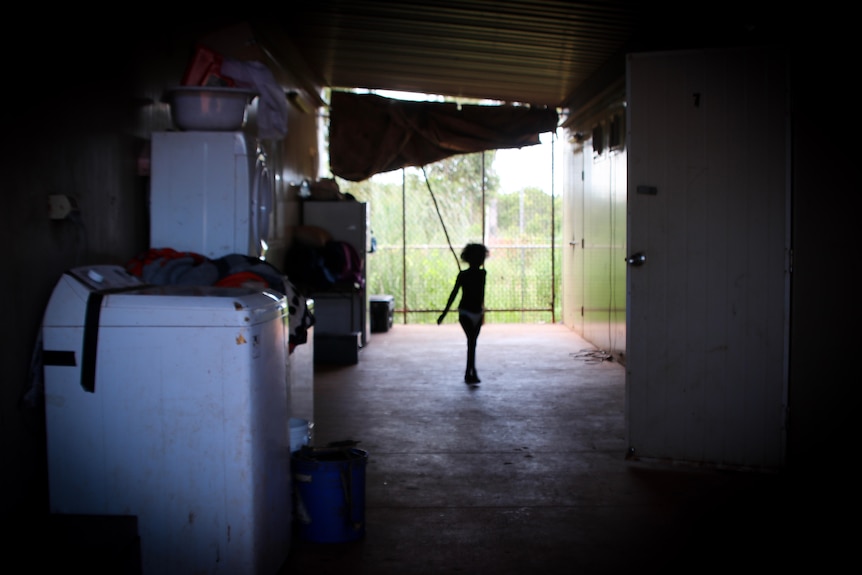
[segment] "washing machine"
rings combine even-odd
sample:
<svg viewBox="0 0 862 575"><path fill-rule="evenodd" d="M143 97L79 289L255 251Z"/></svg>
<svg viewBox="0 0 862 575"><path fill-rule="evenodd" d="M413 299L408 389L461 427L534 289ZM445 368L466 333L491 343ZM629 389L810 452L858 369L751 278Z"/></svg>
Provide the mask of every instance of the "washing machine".
<svg viewBox="0 0 862 575"><path fill-rule="evenodd" d="M194 131L154 132L151 144L151 174L149 198L150 247L156 249L166 248L197 253L214 260L229 254L241 254L264 259L272 225L274 198L274 177L267 164L266 154L256 140L243 132Z"/></svg>
<svg viewBox="0 0 862 575"><path fill-rule="evenodd" d="M142 574L233 573L275 574L289 554L291 535L291 504L289 395L286 384L287 354L287 314L284 296L274 291L204 286L147 286L118 266L92 266L72 269L60 277L44 313L42 331L50 512L57 514L137 517Z"/></svg>

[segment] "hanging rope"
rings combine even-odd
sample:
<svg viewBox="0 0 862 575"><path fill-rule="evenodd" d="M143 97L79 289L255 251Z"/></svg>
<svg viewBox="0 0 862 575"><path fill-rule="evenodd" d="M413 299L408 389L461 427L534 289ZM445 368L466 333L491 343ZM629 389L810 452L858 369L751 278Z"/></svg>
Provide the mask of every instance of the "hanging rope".
<svg viewBox="0 0 862 575"><path fill-rule="evenodd" d="M453 247L447 230L440 211L438 203L430 185L430 183L424 166L422 166L422 170L426 185L434 203L435 209L439 218L450 250L455 258L459 271L461 270L460 261Z"/></svg>

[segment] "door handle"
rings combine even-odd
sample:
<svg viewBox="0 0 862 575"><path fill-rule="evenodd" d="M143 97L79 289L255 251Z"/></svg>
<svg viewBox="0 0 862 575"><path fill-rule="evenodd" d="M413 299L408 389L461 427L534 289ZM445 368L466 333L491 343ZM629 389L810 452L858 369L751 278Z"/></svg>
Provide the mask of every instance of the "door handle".
<svg viewBox="0 0 862 575"><path fill-rule="evenodd" d="M637 252L633 254L626 258L626 263L631 266L636 267L643 265L645 263L646 257L643 252Z"/></svg>

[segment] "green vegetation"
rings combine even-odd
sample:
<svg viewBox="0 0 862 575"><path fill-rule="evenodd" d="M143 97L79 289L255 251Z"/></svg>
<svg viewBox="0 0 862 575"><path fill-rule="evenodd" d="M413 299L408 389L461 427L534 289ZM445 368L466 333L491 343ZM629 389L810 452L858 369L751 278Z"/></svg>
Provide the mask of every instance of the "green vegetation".
<svg viewBox="0 0 862 575"><path fill-rule="evenodd" d="M495 152L457 155L425 167L407 169L358 182L338 181L341 191L369 204L371 225L378 249L368 257L368 289L371 294L393 294L397 310L407 310L406 323L433 323L446 301L459 268L464 266L458 257L465 243L482 242L488 246L491 254L486 264L488 279L486 291L487 321L495 323L548 322L561 319L559 299L561 214L562 201L537 188L527 188L512 194L499 193L499 178L491 168ZM404 321L403 314L397 314L396 321Z"/></svg>

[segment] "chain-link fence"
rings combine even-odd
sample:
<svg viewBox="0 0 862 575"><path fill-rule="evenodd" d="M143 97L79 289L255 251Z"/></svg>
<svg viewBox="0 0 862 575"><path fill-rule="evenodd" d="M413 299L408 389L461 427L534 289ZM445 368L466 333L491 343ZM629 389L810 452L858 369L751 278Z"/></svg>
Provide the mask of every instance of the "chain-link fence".
<svg viewBox="0 0 862 575"><path fill-rule="evenodd" d="M394 295L397 323L433 323L446 303L459 269L467 266L460 259L460 252L467 243L485 243L491 255L486 262L486 321L490 323L519 323L554 322L561 318L558 299L560 271L559 240L561 200L543 190L528 187L514 193L500 193L497 177L487 168L495 152L486 152L452 157L422 169L406 169L358 183L339 181L340 189L369 204L371 227L377 249L367 257L367 286L370 294Z"/></svg>

